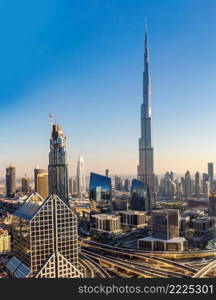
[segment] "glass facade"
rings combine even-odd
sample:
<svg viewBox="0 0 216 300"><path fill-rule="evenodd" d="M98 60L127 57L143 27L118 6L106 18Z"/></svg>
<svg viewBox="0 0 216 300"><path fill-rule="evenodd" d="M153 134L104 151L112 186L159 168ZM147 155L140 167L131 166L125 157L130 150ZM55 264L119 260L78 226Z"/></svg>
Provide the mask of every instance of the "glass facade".
<svg viewBox="0 0 216 300"><path fill-rule="evenodd" d="M146 184L143 183L143 182L136 179L133 179L131 187L130 204L130 210L145 211L149 211L151 210L150 193L149 189Z"/></svg>
<svg viewBox="0 0 216 300"><path fill-rule="evenodd" d="M112 209L112 191L111 178L101 175L95 173L91 173L90 176L90 182L89 186L90 200L94 207L102 212L110 212Z"/></svg>
<svg viewBox="0 0 216 300"><path fill-rule="evenodd" d="M162 210L153 211L152 214L152 237L157 238L164 239L166 240L174 238L179 237L179 211L176 209L160 209Z"/></svg>
<svg viewBox="0 0 216 300"><path fill-rule="evenodd" d="M35 194L32 194L18 211L15 212L12 227L12 232L14 244L13 251L14 255L12 259L16 258L20 263L14 272L12 272L14 276L22 274L24 269L29 271L25 277L50 278L72 278L85 277L85 268L79 263L78 248L77 217L65 203L57 195L53 195L41 202L39 198L37 204L34 201ZM9 260L9 270L13 264Z"/></svg>

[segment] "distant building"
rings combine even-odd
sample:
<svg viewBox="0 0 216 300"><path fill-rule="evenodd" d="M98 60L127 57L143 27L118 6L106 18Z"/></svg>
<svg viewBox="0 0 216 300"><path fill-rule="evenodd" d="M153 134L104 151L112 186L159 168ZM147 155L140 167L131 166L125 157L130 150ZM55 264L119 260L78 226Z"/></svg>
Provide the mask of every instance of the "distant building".
<svg viewBox="0 0 216 300"><path fill-rule="evenodd" d="M115 183L114 181L115 190L120 191L122 191L122 178L118 176L115 176L114 179Z"/></svg>
<svg viewBox="0 0 216 300"><path fill-rule="evenodd" d="M137 180L138 179L133 179L131 187L130 203L129 208L130 210L141 211L150 211L151 209L151 205L150 192L148 186L141 181Z"/></svg>
<svg viewBox="0 0 216 300"><path fill-rule="evenodd" d="M118 214L121 218L121 225L124 227L143 227L145 224L146 226L146 212L142 211L119 211Z"/></svg>
<svg viewBox="0 0 216 300"><path fill-rule="evenodd" d="M75 194L77 193L77 183L75 179L73 180L72 189L72 193Z"/></svg>
<svg viewBox="0 0 216 300"><path fill-rule="evenodd" d="M124 190L127 192L129 192L130 188L130 180L129 179L125 179L124 186Z"/></svg>
<svg viewBox="0 0 216 300"><path fill-rule="evenodd" d="M111 178L101 175L94 173L90 173L90 179L89 188L90 200L93 210L98 210L101 212L110 212L112 209L112 193Z"/></svg>
<svg viewBox="0 0 216 300"><path fill-rule="evenodd" d="M11 165L10 166L6 168L6 197L9 198L13 198L15 197L16 189L16 167Z"/></svg>
<svg viewBox="0 0 216 300"><path fill-rule="evenodd" d="M84 160L82 156L80 156L79 159L77 169L77 193L80 197L81 196L85 195L86 191L85 173L85 167Z"/></svg>
<svg viewBox="0 0 216 300"><path fill-rule="evenodd" d="M216 217L216 193L212 193L209 198L209 202L208 213L209 216Z"/></svg>
<svg viewBox="0 0 216 300"><path fill-rule="evenodd" d="M129 192L115 191L112 196L112 207L113 211L116 211L127 210L128 208L130 197L130 196Z"/></svg>
<svg viewBox="0 0 216 300"><path fill-rule="evenodd" d="M30 180L25 174L25 178L24 176L21 181L22 181L22 189L21 187L22 192L26 195L28 195L30 191Z"/></svg>
<svg viewBox="0 0 216 300"><path fill-rule="evenodd" d="M92 225L92 229L95 234L106 236L115 235L117 235L121 233L120 218L120 216L113 215L107 214L96 214L91 216Z"/></svg>
<svg viewBox="0 0 216 300"><path fill-rule="evenodd" d="M199 218L192 220L194 232L194 236L196 237L200 237L206 235L207 231L212 228L215 224L215 222L212 218L208 217L203 217Z"/></svg>
<svg viewBox="0 0 216 300"><path fill-rule="evenodd" d="M185 175L184 188L185 186L184 194L185 192L185 198L191 198L192 196L192 183L191 176L189 171L187 171Z"/></svg>
<svg viewBox="0 0 216 300"><path fill-rule="evenodd" d="M57 195L51 195L45 200L37 194L31 194L21 207L14 213L12 228L13 244L13 256L8 262L6 266L9 273L12 277L19 278L81 278L86 276L84 267L79 263L78 250L77 218L65 202L60 199Z"/></svg>
<svg viewBox="0 0 216 300"><path fill-rule="evenodd" d="M211 193L213 189L214 172L214 164L212 163L208 163L208 173L209 179L210 189Z"/></svg>
<svg viewBox="0 0 216 300"><path fill-rule="evenodd" d="M37 175L37 186L38 194L42 196L45 200L47 198L49 194L48 191L48 174L47 172L45 173L41 173Z"/></svg>
<svg viewBox="0 0 216 300"><path fill-rule="evenodd" d="M163 209L152 211L152 233L151 237L147 237L139 240L138 243L138 247L150 250L157 251L183 251L187 246L187 242L185 238L179 236L179 222L180 224L179 215L179 211L175 209Z"/></svg>
<svg viewBox="0 0 216 300"><path fill-rule="evenodd" d="M108 177L109 175L109 169L105 169L105 176Z"/></svg>
<svg viewBox="0 0 216 300"><path fill-rule="evenodd" d="M205 181L204 184L204 195L207 197L209 197L210 193L210 185L209 181Z"/></svg>
<svg viewBox="0 0 216 300"><path fill-rule="evenodd" d="M201 192L201 180L200 173L197 171L195 175L195 196L198 197L200 196Z"/></svg>
<svg viewBox="0 0 216 300"><path fill-rule="evenodd" d="M11 237L8 232L8 231L1 228L0 229L0 254L6 253L11 251Z"/></svg>
<svg viewBox="0 0 216 300"><path fill-rule="evenodd" d="M71 178L69 178L69 194L72 195L73 191L73 179Z"/></svg>
<svg viewBox="0 0 216 300"><path fill-rule="evenodd" d="M48 173L48 170L46 169L42 169L38 167L37 166L34 170L34 191L37 192L38 192L37 182L37 178L38 174L41 174Z"/></svg>

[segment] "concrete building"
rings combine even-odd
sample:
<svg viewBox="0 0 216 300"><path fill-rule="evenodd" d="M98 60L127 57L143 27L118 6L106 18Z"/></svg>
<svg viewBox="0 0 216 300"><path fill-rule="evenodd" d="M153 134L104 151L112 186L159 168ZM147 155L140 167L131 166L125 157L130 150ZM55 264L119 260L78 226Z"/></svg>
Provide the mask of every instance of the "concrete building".
<svg viewBox="0 0 216 300"><path fill-rule="evenodd" d="M34 172L34 191L37 192L38 192L37 182L37 178L38 174L42 174L47 173L48 175L48 171L49 170L40 168L38 167L39 166L35 167Z"/></svg>
<svg viewBox="0 0 216 300"><path fill-rule="evenodd" d="M39 173L37 176L37 186L38 194L42 196L45 200L47 198L49 194L48 191L48 174L47 172L45 173Z"/></svg>
<svg viewBox="0 0 216 300"><path fill-rule="evenodd" d="M8 232L8 231L1 228L0 229L0 254L3 254L11 251L11 237Z"/></svg>
<svg viewBox="0 0 216 300"><path fill-rule="evenodd" d="M25 177L24 176L21 180L22 184L22 189L21 187L22 192L26 195L28 195L30 191L30 180L27 176L26 174Z"/></svg>
<svg viewBox="0 0 216 300"><path fill-rule="evenodd" d="M183 251L187 246L187 242L185 238L179 236L179 225L180 221L179 216L179 211L175 209L163 209L159 210L152 211L152 234L150 237L146 237L142 239L138 240L138 247L140 248L147 249L153 251Z"/></svg>
<svg viewBox="0 0 216 300"><path fill-rule="evenodd" d="M194 236L197 237L203 236L206 235L207 231L209 231L215 224L215 220L209 217L201 217L193 220L192 220L194 232Z"/></svg>
<svg viewBox="0 0 216 300"><path fill-rule="evenodd" d="M140 227L144 227L146 224L146 212L142 211L132 211L128 210L130 211L120 211L117 213L121 218L121 223L122 227L136 227L136 228Z"/></svg>
<svg viewBox="0 0 216 300"><path fill-rule="evenodd" d="M120 216L113 215L109 214L96 214L91 216L92 228L93 232L96 234L106 236L110 236L117 235L121 233L120 218Z"/></svg>

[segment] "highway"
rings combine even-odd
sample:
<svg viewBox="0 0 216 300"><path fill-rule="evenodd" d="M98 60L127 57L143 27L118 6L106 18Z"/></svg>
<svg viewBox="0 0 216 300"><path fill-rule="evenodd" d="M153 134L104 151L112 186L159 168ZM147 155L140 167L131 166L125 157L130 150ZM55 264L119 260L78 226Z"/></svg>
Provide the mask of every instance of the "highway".
<svg viewBox="0 0 216 300"><path fill-rule="evenodd" d="M213 276L212 272L216 266L216 252L211 250L175 252L171 252L145 251L137 249L118 247L97 242L90 240L80 239L79 241L81 248L82 258L88 263L91 270L91 276L100 277L104 278L115 277L130 277L155 278L168 278L185 277L190 278L211 277Z"/></svg>
<svg viewBox="0 0 216 300"><path fill-rule="evenodd" d="M213 269L216 267L216 260L214 260L212 261L197 272L193 277L194 278L201 278L203 277Z"/></svg>
<svg viewBox="0 0 216 300"><path fill-rule="evenodd" d="M83 253L81 253L80 256L81 263L85 266L88 271L89 271L90 275L89 277L92 278L96 277L97 278L110 278L112 277L106 269L102 268L102 266L96 262L88 256L87 256Z"/></svg>
<svg viewBox="0 0 216 300"><path fill-rule="evenodd" d="M171 268L176 271L177 269L180 274L186 275L189 275L191 278L196 272L197 274L197 269L191 268L193 267L188 266L163 258L153 256L151 252L149 252L146 256L146 252L142 252L132 249L116 247L114 247L107 245L90 241L83 241L81 244L84 249L88 249L89 251L92 247L93 248L92 252L96 251L100 251L104 253L108 252L109 253L122 256L127 256L130 258L135 258L143 260L151 263L151 265L155 264L155 263ZM130 259L129 262L131 261Z"/></svg>

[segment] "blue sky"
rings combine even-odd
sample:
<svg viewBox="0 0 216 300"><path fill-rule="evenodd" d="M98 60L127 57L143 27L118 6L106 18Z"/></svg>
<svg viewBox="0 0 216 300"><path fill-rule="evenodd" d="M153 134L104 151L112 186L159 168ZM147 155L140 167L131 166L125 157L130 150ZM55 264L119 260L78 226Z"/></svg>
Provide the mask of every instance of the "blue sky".
<svg viewBox="0 0 216 300"><path fill-rule="evenodd" d="M68 140L67 147L68 152L69 174L75 173L78 156L82 154L86 162L87 173L91 171L103 173L105 168L109 168L112 174L135 174L138 160L138 140L140 133L140 105L142 101L143 44L144 36L144 17L148 17L148 24L152 86L153 140L155 155L155 171L160 174L172 169L181 174L189 168L193 173L197 170L206 171L207 161L216 161L216 86L216 2L212 0L83 0L43 0L32 1L0 0L0 20L1 36L0 59L1 149L0 174L4 177L5 167L10 163L16 164L18 177L26 173L30 176L35 165L46 167L48 163L49 139L49 123L48 116L51 111L63 128Z"/></svg>

